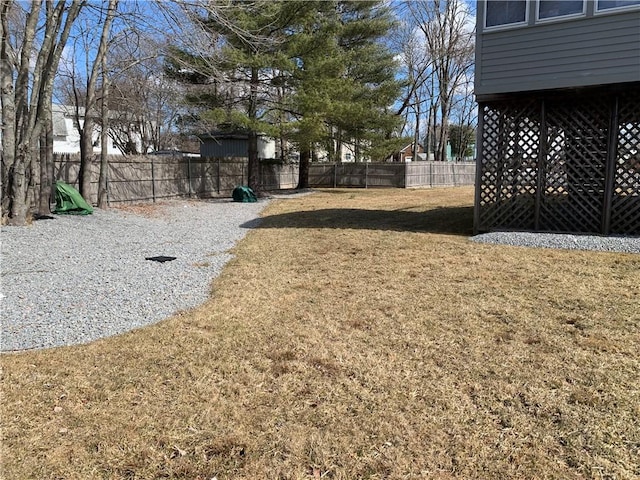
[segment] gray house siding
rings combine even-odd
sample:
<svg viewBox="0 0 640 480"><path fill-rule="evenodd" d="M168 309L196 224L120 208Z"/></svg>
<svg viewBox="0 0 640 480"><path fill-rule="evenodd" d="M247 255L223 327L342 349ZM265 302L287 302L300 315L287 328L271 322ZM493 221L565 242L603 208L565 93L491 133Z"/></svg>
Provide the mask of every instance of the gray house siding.
<svg viewBox="0 0 640 480"><path fill-rule="evenodd" d="M484 15L484 2L478 2L478 32L476 51L475 92L479 101L494 94L636 82L640 81L640 9L606 14L593 15L591 6L587 16L535 24L531 17L535 10L531 11L529 25L493 31L482 31ZM531 2L534 8L537 2Z"/></svg>

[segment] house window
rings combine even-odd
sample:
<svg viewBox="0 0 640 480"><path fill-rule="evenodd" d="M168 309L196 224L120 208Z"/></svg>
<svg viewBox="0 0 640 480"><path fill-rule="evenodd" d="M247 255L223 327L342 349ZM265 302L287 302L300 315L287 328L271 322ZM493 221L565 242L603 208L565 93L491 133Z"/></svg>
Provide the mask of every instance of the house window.
<svg viewBox="0 0 640 480"><path fill-rule="evenodd" d="M538 5L538 19L541 20L549 19L571 15L579 15L584 13L585 3L583 0L539 0Z"/></svg>
<svg viewBox="0 0 640 480"><path fill-rule="evenodd" d="M346 153L345 156L345 161L347 161L347 162L352 160L352 156L351 153Z"/></svg>
<svg viewBox="0 0 640 480"><path fill-rule="evenodd" d="M613 9L636 6L640 5L640 0L598 0L596 9L600 12L601 11L605 11Z"/></svg>
<svg viewBox="0 0 640 480"><path fill-rule="evenodd" d="M526 23L527 19L527 0L487 0L486 4L485 21L485 27L489 28L494 27Z"/></svg>

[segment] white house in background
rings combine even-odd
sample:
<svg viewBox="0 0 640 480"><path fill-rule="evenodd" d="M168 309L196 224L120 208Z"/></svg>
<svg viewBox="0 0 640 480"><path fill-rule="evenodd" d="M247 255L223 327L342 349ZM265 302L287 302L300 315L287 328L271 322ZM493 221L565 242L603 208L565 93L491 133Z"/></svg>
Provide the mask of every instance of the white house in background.
<svg viewBox="0 0 640 480"><path fill-rule="evenodd" d="M345 163L354 163L356 155L355 156L356 148L353 143L344 142L340 144L339 151L340 162ZM324 148L320 146L316 146L312 153L313 161L322 162L329 162L329 152ZM297 162L299 159L300 155L295 146L288 142L286 146L290 147L286 156L291 159ZM277 158L280 158L279 146L276 146L276 154ZM370 160L368 157L359 161L369 162Z"/></svg>
<svg viewBox="0 0 640 480"><path fill-rule="evenodd" d="M340 150L339 153L341 162L347 162L345 163L355 162L356 158L356 144L349 142L342 142L339 146ZM369 159L365 159L364 161L369 161Z"/></svg>
<svg viewBox="0 0 640 480"><path fill-rule="evenodd" d="M52 110L54 143L53 147L54 153L61 154L76 154L80 153L80 137L76 125L75 107L56 104L52 104ZM101 130L99 125L95 125L92 136L94 149L94 153L98 154L101 150ZM116 146L112 139L110 138L107 150L109 155L122 155L122 153ZM80 122L84 122L84 109L80 108ZM138 138L136 141L140 151L142 142Z"/></svg>

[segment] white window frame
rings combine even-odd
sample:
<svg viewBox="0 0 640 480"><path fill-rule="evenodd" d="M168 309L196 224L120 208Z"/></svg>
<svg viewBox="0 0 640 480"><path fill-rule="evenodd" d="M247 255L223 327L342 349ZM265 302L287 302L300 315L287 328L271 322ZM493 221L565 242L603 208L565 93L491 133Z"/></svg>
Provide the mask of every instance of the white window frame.
<svg viewBox="0 0 640 480"><path fill-rule="evenodd" d="M587 12L587 2L584 0L582 0L582 11L578 13L569 14L556 16L547 18L540 18L540 6L541 0L536 0L536 9L535 17L536 24L542 23L555 22L564 20L569 19L573 19L581 17L585 17Z"/></svg>
<svg viewBox="0 0 640 480"><path fill-rule="evenodd" d="M632 5L627 5L618 7L603 9L599 9L600 0L595 0L594 15L604 15L613 13L617 13L623 11L627 11L636 9L640 9L640 4Z"/></svg>
<svg viewBox="0 0 640 480"><path fill-rule="evenodd" d="M530 0L525 0L525 17L523 21L512 23L491 26L487 26L488 0L485 0L484 5L484 11L483 26L482 30L491 32L495 31L516 28L520 28L528 25L529 21Z"/></svg>

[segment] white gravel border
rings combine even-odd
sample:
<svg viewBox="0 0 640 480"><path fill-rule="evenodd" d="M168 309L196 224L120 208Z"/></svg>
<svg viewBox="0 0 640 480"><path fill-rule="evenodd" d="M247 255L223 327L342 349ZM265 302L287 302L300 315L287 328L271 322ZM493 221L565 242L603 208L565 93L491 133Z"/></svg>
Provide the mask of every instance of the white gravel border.
<svg viewBox="0 0 640 480"><path fill-rule="evenodd" d="M597 251L640 254L640 237L608 236L581 235L549 233L515 232L492 232L473 236L471 240L477 242L529 247Z"/></svg>
<svg viewBox="0 0 640 480"><path fill-rule="evenodd" d="M0 316L2 323L0 351L10 351L45 348L83 343L118 334L165 319L179 311L201 305L210 295L210 284L231 257L228 250L259 222L258 216L269 201L264 199L256 203L236 203L229 200L207 201L173 201L157 206L157 215L143 216L116 209L96 210L89 216L55 215L53 220L38 220L28 227L1 227L0 271L1 275ZM144 259L152 256L173 256L177 260L161 263Z"/></svg>

